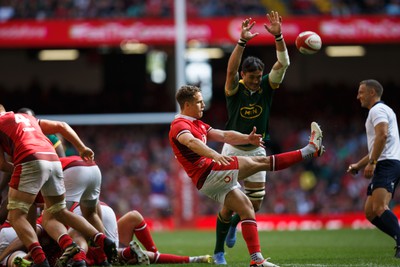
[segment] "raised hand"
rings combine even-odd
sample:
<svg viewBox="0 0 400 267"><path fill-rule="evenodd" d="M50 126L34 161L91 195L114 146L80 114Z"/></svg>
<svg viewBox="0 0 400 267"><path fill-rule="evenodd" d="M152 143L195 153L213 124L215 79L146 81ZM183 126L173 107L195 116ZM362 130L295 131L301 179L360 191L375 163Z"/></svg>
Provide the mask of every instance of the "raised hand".
<svg viewBox="0 0 400 267"><path fill-rule="evenodd" d="M281 28L282 21L282 17L278 15L280 14L279 13L275 11L271 11L268 15L267 13L266 15L270 23L270 25L269 25L265 23L264 26L267 31L273 35L278 35L282 33Z"/></svg>
<svg viewBox="0 0 400 267"><path fill-rule="evenodd" d="M255 23L257 23L250 18L246 18L242 23L241 31L241 35L240 38L246 41L248 41L250 40L259 34L258 32L254 33L251 32L251 30L255 24Z"/></svg>

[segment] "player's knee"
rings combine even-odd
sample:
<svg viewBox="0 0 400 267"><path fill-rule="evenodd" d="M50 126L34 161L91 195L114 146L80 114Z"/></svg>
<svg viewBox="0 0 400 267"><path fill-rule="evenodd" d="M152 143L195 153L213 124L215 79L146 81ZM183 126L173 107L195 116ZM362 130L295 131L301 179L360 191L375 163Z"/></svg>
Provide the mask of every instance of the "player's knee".
<svg viewBox="0 0 400 267"><path fill-rule="evenodd" d="M137 220L142 220L144 219L142 215L136 210L131 210L130 213L131 217Z"/></svg>
<svg viewBox="0 0 400 267"><path fill-rule="evenodd" d="M28 213L30 208L32 204L26 202L15 200L10 199L8 202L7 207L8 210L13 210L17 209L22 211L22 212L27 214Z"/></svg>
<svg viewBox="0 0 400 267"><path fill-rule="evenodd" d="M47 208L46 207L46 211L52 214L55 214L61 211L66 208L66 202L64 199L63 201L56 203L51 206Z"/></svg>

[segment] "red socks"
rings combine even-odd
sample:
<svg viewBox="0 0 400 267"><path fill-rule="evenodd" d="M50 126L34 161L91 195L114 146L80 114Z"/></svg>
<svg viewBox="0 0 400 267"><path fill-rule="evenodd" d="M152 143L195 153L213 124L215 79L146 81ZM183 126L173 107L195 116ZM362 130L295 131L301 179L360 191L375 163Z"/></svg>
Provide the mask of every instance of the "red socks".
<svg viewBox="0 0 400 267"><path fill-rule="evenodd" d="M259 240L259 238L257 228L257 223L255 220L251 219L244 219L246 220L242 220L241 225L242 231L242 235L247 245L248 250L250 255L261 251Z"/></svg>
<svg viewBox="0 0 400 267"><path fill-rule="evenodd" d="M285 169L293 165L302 161L303 160L302 155L300 150L295 150L297 151L293 151L279 154L273 155L270 156L270 171L276 171Z"/></svg>
<svg viewBox="0 0 400 267"><path fill-rule="evenodd" d="M106 238L105 234L104 234L100 232L96 234L95 235L93 238L94 243L98 246L103 249L104 247L104 239Z"/></svg>
<svg viewBox="0 0 400 267"><path fill-rule="evenodd" d="M123 249L121 253L121 257L126 261L130 260L134 258L135 258L134 252L133 254L130 248L131 247L127 247Z"/></svg>
<svg viewBox="0 0 400 267"><path fill-rule="evenodd" d="M58 239L58 243L60 247L61 247L63 251L64 250L73 243L73 241L71 237L67 234L65 234L61 235Z"/></svg>
<svg viewBox="0 0 400 267"><path fill-rule="evenodd" d="M174 263L178 264L183 263L189 263L189 256L182 256L170 254L158 254L158 257L157 257L155 262L154 263L160 264L165 263L174 264Z"/></svg>
<svg viewBox="0 0 400 267"><path fill-rule="evenodd" d="M34 243L30 245L28 249L34 262L34 263L38 264L43 263L46 259L45 253L44 252L39 242L34 242Z"/></svg>
<svg viewBox="0 0 400 267"><path fill-rule="evenodd" d="M158 250L153 240L149 230L145 221L144 220L134 229L134 233L140 243L144 246L147 251L151 251L156 253Z"/></svg>
<svg viewBox="0 0 400 267"><path fill-rule="evenodd" d="M64 234L59 237L58 242L59 246L64 250L73 243L73 241L71 237L67 234ZM79 253L78 253L73 256L73 260L76 261L86 260L86 256L85 252L81 249Z"/></svg>
<svg viewBox="0 0 400 267"><path fill-rule="evenodd" d="M164 264L174 264L189 263L189 256L184 256L169 254L164 254L156 253L155 256L155 260L151 263ZM124 248L121 254L122 258L126 261L128 261L135 258L136 256L130 249L129 247L125 248Z"/></svg>

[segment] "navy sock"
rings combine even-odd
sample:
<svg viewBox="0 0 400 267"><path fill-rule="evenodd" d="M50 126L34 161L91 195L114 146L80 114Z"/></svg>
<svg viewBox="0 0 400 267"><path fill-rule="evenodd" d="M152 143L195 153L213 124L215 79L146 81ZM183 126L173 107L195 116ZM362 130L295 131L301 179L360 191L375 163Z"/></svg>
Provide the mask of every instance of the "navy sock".
<svg viewBox="0 0 400 267"><path fill-rule="evenodd" d="M399 224L398 219L394 213L390 210L385 210L379 218L381 222L382 226L382 229L378 227L380 229L389 235L396 240L396 241L397 246L400 246L400 228Z"/></svg>
<svg viewBox="0 0 400 267"><path fill-rule="evenodd" d="M214 252L214 254L220 252L224 252L224 249L225 241L229 228L231 224L230 221L224 221L220 215L219 213L217 217L216 237L216 242Z"/></svg>
<svg viewBox="0 0 400 267"><path fill-rule="evenodd" d="M373 224L380 230L388 235L392 237L391 233L385 226L385 224L384 224L379 216L377 216L370 222Z"/></svg>
<svg viewBox="0 0 400 267"><path fill-rule="evenodd" d="M231 219L231 227L237 227L238 224L241 220L239 215L238 214L234 214Z"/></svg>

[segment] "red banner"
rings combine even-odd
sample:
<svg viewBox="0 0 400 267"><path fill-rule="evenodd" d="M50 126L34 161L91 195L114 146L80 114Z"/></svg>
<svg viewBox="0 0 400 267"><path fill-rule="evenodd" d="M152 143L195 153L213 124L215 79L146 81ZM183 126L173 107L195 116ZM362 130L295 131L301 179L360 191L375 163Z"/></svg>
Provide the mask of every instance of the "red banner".
<svg viewBox="0 0 400 267"><path fill-rule="evenodd" d="M11 21L0 23L0 47L22 47L26 48L39 47L80 47L119 46L122 42L135 41L155 45L173 45L175 41L174 19L125 19L123 20L69 20L29 21L25 20L17 21ZM290 17L284 18L283 26L285 39L288 44L294 44L294 40L300 32L308 30L317 32L321 37L324 44L400 43L400 17L376 16L360 16L347 18L323 17ZM242 19L240 18L189 19L187 29L187 41L196 40L212 45L219 45L236 42L238 38ZM270 34L265 34L264 24L266 17L255 17L256 24L252 31L261 33L258 37L252 40L249 45L273 44L274 40Z"/></svg>
<svg viewBox="0 0 400 267"><path fill-rule="evenodd" d="M358 213L350 213L326 215L303 215L287 214L283 215L267 214L256 214L257 222L259 231L268 231L277 230L281 231L306 230L319 230L324 229L331 230L347 228L354 229L369 229L374 227L365 217L364 213L360 212ZM183 228L190 228L196 230L214 230L216 226L216 216L200 216L193 219L191 225L184 225ZM146 221L153 231L159 231L176 230L183 227L173 223L173 219L155 220L146 217ZM239 230L241 229L239 224Z"/></svg>

